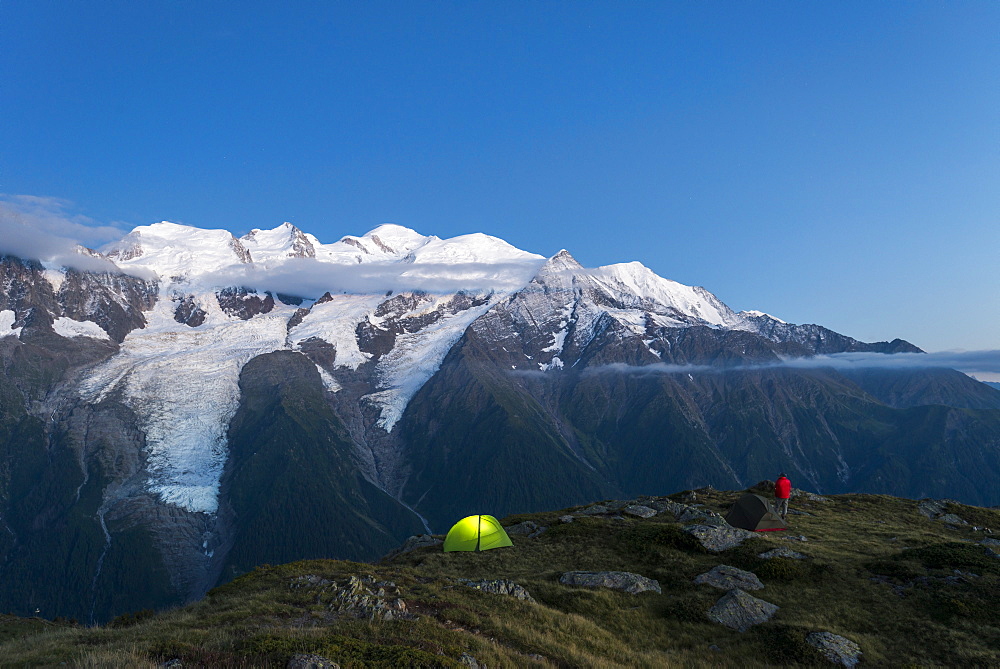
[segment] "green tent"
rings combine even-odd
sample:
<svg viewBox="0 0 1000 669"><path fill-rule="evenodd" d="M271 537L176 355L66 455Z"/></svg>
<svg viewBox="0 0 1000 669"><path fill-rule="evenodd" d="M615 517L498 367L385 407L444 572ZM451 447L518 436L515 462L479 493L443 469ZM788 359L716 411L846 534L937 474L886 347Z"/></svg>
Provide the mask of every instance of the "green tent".
<svg viewBox="0 0 1000 669"><path fill-rule="evenodd" d="M445 552L460 551L479 551L513 545L510 539L498 520L489 515L474 515L462 519L455 524L447 534L443 548Z"/></svg>

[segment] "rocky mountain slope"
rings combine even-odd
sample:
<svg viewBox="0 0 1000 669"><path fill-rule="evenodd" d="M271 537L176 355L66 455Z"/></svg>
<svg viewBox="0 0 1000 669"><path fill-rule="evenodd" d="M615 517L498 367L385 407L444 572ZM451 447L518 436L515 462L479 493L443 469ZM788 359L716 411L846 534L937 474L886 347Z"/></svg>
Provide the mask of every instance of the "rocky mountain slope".
<svg viewBox="0 0 1000 669"><path fill-rule="evenodd" d="M94 273L7 256L0 259L0 442L4 465L0 471L0 608L101 621L125 611L187 602L257 564L323 557L371 560L415 531L441 531L457 518L487 508L499 514L704 485L738 488L782 470L821 493L859 491L956 498L983 505L1000 503L994 482L1000 473L1000 392L948 369L885 370L842 364L838 355L921 355L906 341L863 343L817 325L793 325L759 312L735 312L708 291L663 279L636 262L585 269L564 250L548 260L481 233L443 240L391 225L328 245L289 224L243 236L161 222L140 227L100 252L80 250L109 271ZM55 576L46 564L64 565Z"/></svg>
<svg viewBox="0 0 1000 669"><path fill-rule="evenodd" d="M862 494L824 496L793 490L787 532L754 533L732 528L719 517L742 492L702 489L670 495L617 500L503 519L514 546L480 553L443 553L439 536L416 536L376 565L323 559L261 567L213 590L199 603L159 614L143 610L118 617L103 627L81 627L64 620L0 619L0 652L11 665L281 667L608 667L909 666L992 666L1000 662L1000 619L993 601L1000 581L1000 542L990 530L1000 526L1000 511L939 500L913 500Z"/></svg>

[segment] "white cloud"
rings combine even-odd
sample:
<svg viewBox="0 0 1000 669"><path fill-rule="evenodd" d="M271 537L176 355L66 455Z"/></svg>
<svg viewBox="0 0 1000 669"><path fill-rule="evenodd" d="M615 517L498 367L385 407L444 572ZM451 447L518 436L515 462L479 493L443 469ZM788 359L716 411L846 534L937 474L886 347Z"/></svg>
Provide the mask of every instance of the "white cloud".
<svg viewBox="0 0 1000 669"><path fill-rule="evenodd" d="M111 262L82 253L78 246L93 246L122 236L123 230L116 227L99 225L87 217L70 213L71 203L64 200L26 195L10 195L0 194L0 254L8 254L86 271L115 272L122 271Z"/></svg>
<svg viewBox="0 0 1000 669"><path fill-rule="evenodd" d="M515 290L523 286L537 271L543 260L531 260L522 262L446 264L426 263L401 263L341 265L305 258L289 260L278 268L262 270L248 265L199 279L220 286L237 285L315 299L326 292L369 293L394 291L398 292L420 290L432 293L449 293L461 290Z"/></svg>
<svg viewBox="0 0 1000 669"><path fill-rule="evenodd" d="M988 376L1000 374L1000 350L985 350L981 351L951 351L931 353L900 353L894 354L868 353L844 353L803 358L791 358L772 363L752 364L738 366L676 365L661 363L639 366L612 364L588 368L585 373L593 374L604 373L621 373L637 375L701 373L715 373L731 371L742 371L783 367L802 369L831 368L849 370L872 369L917 369L940 368L955 369L988 380Z"/></svg>

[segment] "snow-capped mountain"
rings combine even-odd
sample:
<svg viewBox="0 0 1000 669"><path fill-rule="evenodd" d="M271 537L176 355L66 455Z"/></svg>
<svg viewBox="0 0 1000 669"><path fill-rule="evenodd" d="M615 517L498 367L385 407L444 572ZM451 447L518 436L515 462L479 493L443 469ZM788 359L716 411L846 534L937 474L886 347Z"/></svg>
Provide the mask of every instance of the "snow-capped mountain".
<svg viewBox="0 0 1000 669"><path fill-rule="evenodd" d="M701 483L743 485L782 467L819 489L880 488L903 495L924 484L892 480L893 458L872 444L936 443L933 436L913 437L913 412L926 399L964 409L941 424L941 439L996 444L979 433L991 419L967 412L1000 410L1000 394L955 372L892 377L781 368L782 359L848 351L917 352L907 341L863 343L817 325L795 325L758 311L735 312L709 291L664 279L637 262L585 269L565 250L548 259L482 233L442 239L390 224L327 244L288 223L242 236L165 222L139 227L93 256L122 270L98 273L46 266L32 259L0 258L0 358L4 365L0 443L16 466L0 477L0 515L8 529L0 580L33 582L33 561L41 554L66 555L90 585L75 590L59 583L35 597L84 619L199 596L207 587L260 563L316 556L371 558L417 530L440 529L457 512L558 507L573 501ZM101 583L144 583L133 598L101 599ZM23 609L30 597L14 587L4 603ZM964 480L971 502L988 493ZM1000 467L977 461L966 468L989 472ZM87 551L69 553L68 535ZM143 554L145 571L125 556Z"/></svg>

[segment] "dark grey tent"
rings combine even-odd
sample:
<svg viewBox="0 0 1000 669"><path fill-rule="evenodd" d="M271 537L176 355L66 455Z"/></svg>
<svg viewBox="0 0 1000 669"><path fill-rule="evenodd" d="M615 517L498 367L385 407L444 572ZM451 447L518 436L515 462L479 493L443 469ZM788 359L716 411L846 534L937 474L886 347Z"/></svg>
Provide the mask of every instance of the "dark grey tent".
<svg viewBox="0 0 1000 669"><path fill-rule="evenodd" d="M771 531L787 529L787 524L773 509L770 502L765 498L759 495L748 493L740 497L737 501L729 510L725 516L725 520L732 526L753 531Z"/></svg>

